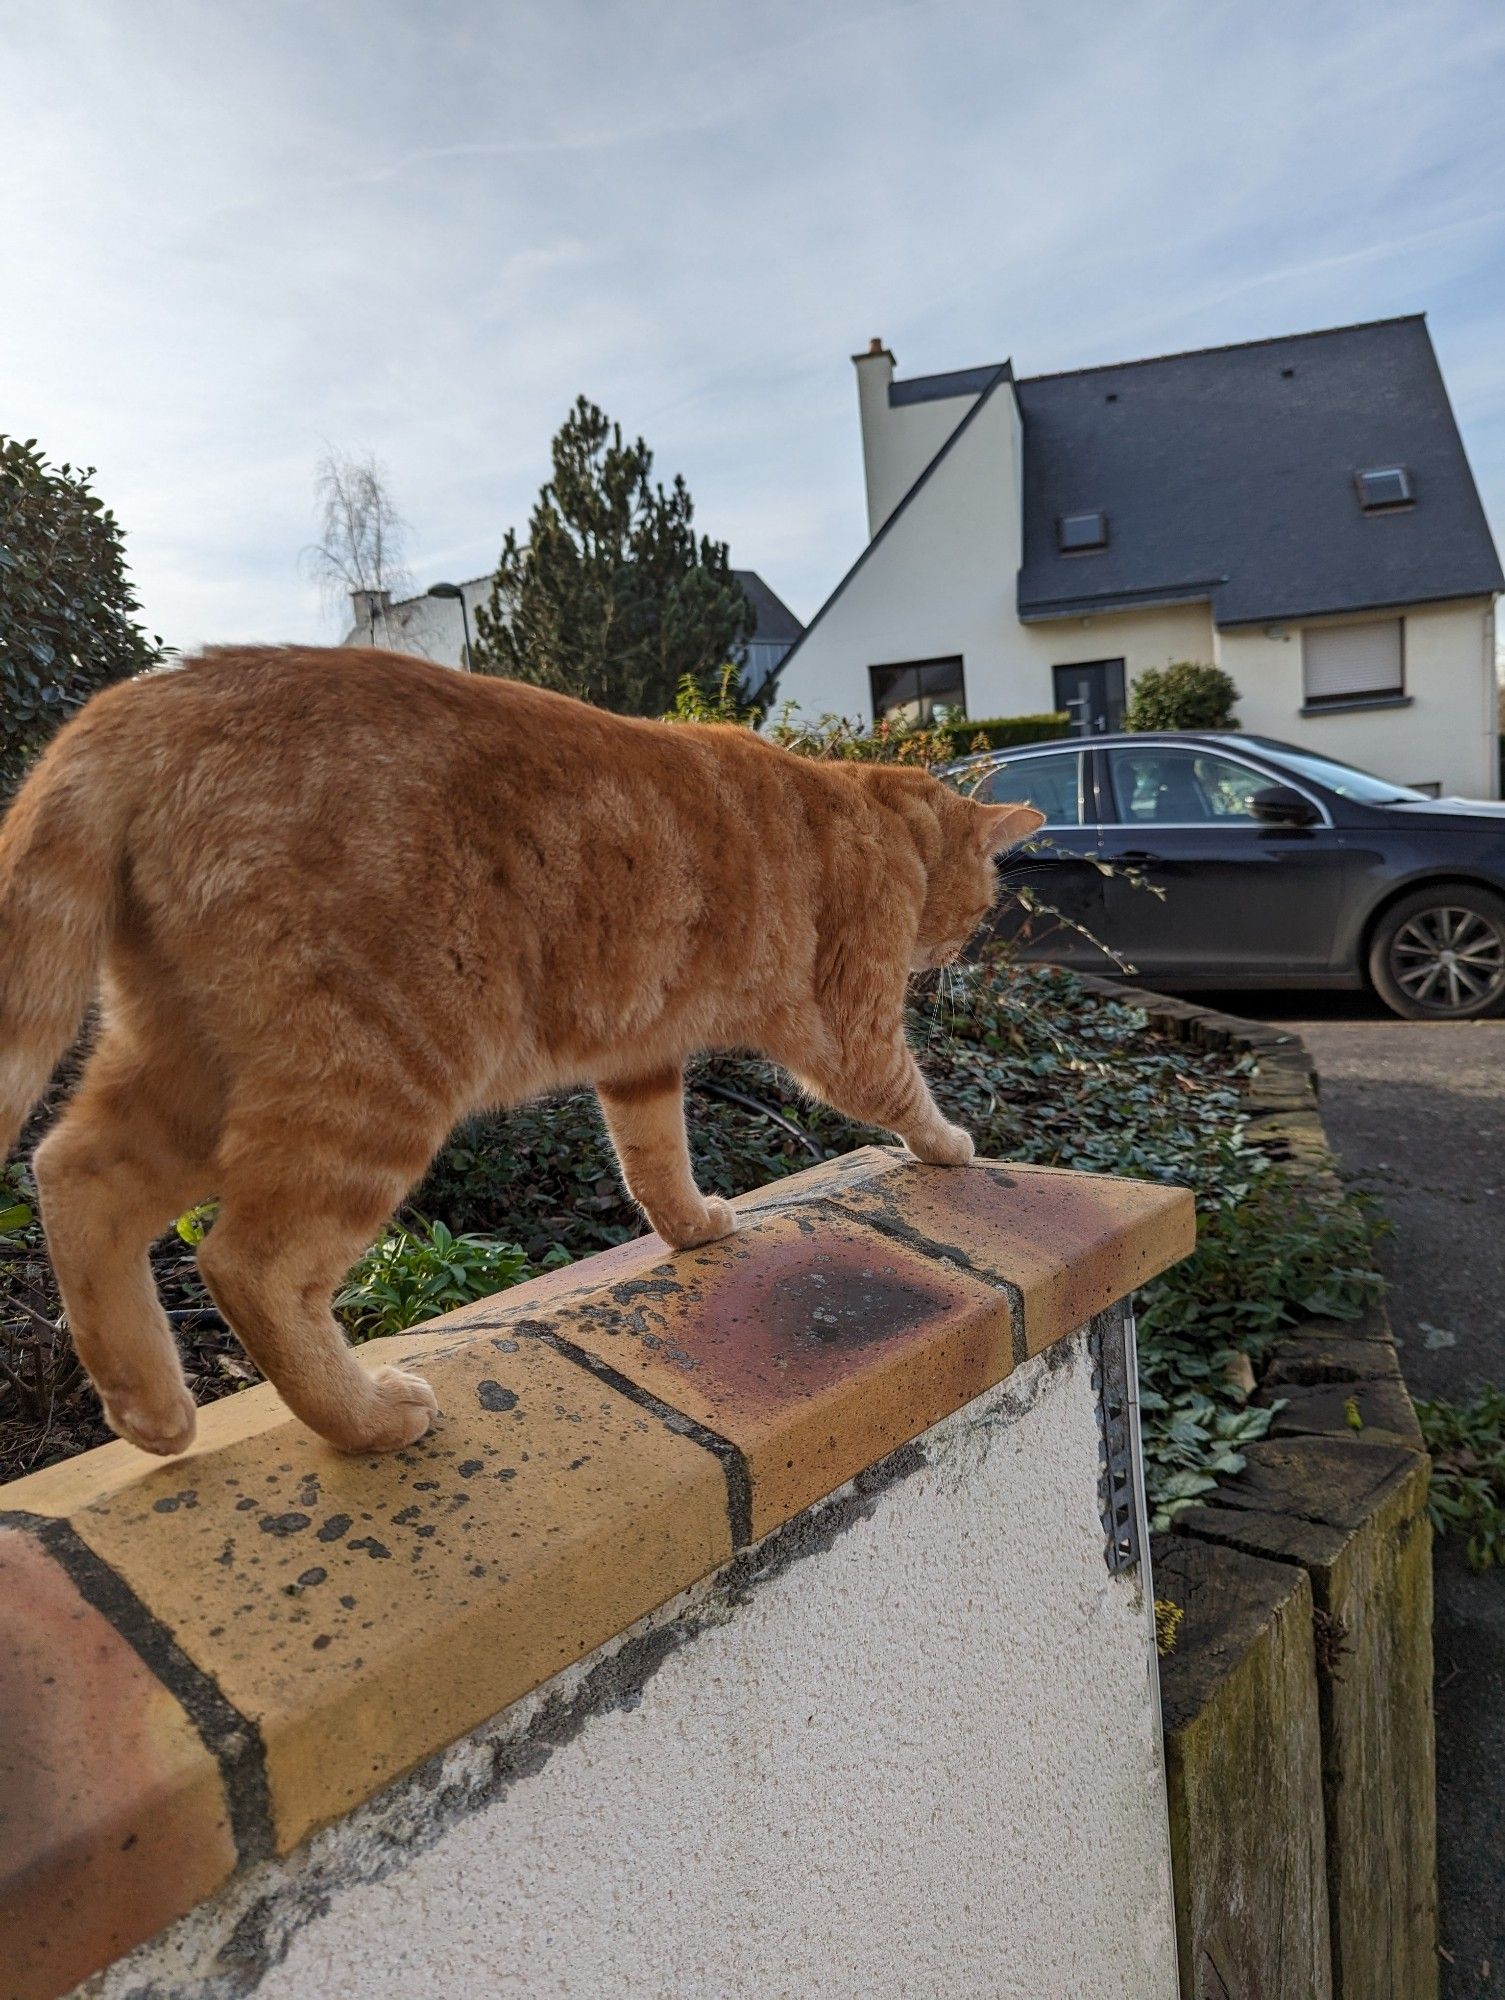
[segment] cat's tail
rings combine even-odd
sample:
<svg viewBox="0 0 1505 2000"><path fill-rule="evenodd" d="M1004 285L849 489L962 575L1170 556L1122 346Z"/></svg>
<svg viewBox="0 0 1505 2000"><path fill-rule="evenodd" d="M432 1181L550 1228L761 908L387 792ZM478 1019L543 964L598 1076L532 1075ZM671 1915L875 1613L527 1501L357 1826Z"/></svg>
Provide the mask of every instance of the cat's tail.
<svg viewBox="0 0 1505 2000"><path fill-rule="evenodd" d="M75 724L61 732L29 774L0 825L0 1160L10 1150L57 1062L73 1038L92 997L105 942L115 920L122 874L124 815L91 754L90 731Z"/></svg>

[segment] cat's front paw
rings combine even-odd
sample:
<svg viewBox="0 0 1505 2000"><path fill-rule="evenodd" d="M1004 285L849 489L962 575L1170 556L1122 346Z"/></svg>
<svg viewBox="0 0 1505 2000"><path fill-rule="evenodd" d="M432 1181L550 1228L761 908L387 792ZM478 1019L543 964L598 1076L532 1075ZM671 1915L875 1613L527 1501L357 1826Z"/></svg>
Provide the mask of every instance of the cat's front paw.
<svg viewBox="0 0 1505 2000"><path fill-rule="evenodd" d="M170 1384L163 1388L103 1402L107 1421L116 1434L141 1450L160 1456L172 1456L186 1450L195 1441L197 1412L194 1400L182 1384Z"/></svg>
<svg viewBox="0 0 1505 2000"><path fill-rule="evenodd" d="M702 1205L702 1214L676 1222L672 1232L660 1223L659 1231L675 1250L686 1250L719 1239L736 1231L737 1219L728 1202L718 1198L708 1198Z"/></svg>
<svg viewBox="0 0 1505 2000"><path fill-rule="evenodd" d="M925 1163L946 1166L964 1166L971 1163L976 1153L972 1136L962 1128L944 1123L939 1124L921 1135L907 1137L906 1144L915 1157Z"/></svg>
<svg viewBox="0 0 1505 2000"><path fill-rule="evenodd" d="M417 1441L429 1430L439 1402L431 1386L421 1376L387 1365L376 1370L369 1379L369 1391L360 1408L335 1430L321 1427L327 1440L346 1452L382 1452L396 1450Z"/></svg>

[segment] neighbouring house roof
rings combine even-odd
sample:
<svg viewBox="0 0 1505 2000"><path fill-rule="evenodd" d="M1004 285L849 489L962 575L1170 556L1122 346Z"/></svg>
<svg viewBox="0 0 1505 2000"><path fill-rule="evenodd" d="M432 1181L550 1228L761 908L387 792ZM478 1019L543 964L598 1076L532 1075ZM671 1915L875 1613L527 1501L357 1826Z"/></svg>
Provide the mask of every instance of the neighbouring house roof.
<svg viewBox="0 0 1505 2000"><path fill-rule="evenodd" d="M1018 586L1019 614L1025 619L1207 597L1218 625L1269 621L1495 593L1505 582L1423 317L1414 316L1017 381L1024 443L1023 561ZM1409 508L1367 514L1360 509L1354 476L1362 469L1398 465L1409 469L1416 499ZM1084 554L1062 554L1056 542L1059 518L1093 511L1107 515L1107 547Z"/></svg>
<svg viewBox="0 0 1505 2000"><path fill-rule="evenodd" d="M1000 373L1009 371L1009 361L979 367L889 382L887 394L890 408L966 395L978 395L991 386Z"/></svg>
<svg viewBox="0 0 1505 2000"><path fill-rule="evenodd" d="M735 569L731 573L741 585L753 607L756 621L751 640L756 643L793 643L799 639L806 628L756 571Z"/></svg>

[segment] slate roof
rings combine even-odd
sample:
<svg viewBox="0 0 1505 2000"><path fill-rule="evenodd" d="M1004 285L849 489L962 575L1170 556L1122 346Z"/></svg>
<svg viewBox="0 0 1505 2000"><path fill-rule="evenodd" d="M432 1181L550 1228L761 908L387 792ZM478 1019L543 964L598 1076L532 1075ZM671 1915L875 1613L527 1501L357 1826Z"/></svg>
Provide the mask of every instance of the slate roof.
<svg viewBox="0 0 1505 2000"><path fill-rule="evenodd" d="M1505 583L1423 317L1417 315L1299 335L1017 381L1024 436L1024 557L1018 584L1019 615L1024 619L1207 597L1218 625L1253 623L1492 593ZM1359 469L1396 464L1410 468L1416 497L1411 509L1367 515L1360 510L1353 479ZM1100 552L1062 556L1055 543L1058 516L1101 510L1108 516L1109 544Z"/></svg>
<svg viewBox="0 0 1505 2000"><path fill-rule="evenodd" d="M802 623L757 573L750 570L734 569L732 573L752 603L756 620L752 641L763 643L792 643L801 637L805 629Z"/></svg>
<svg viewBox="0 0 1505 2000"><path fill-rule="evenodd" d="M964 395L979 395L1003 374L1011 373L1011 363L1006 361L979 367L889 382L888 391L888 406L896 407Z"/></svg>

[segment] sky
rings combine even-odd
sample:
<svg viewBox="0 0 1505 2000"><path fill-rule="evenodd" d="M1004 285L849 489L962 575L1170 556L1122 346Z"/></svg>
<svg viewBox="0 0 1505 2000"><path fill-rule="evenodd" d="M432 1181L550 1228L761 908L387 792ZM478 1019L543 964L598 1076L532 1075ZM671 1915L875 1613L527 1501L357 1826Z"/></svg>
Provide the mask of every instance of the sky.
<svg viewBox="0 0 1505 2000"><path fill-rule="evenodd" d="M586 393L690 484L699 524L808 618L864 544L865 518L852 355L880 335L907 376L1010 358L1021 375L1425 310L1497 539L1505 542L1505 10L1494 0L1077 0L1056 6L692 0L493 0L254 0L0 0L6 179L0 242L0 427L97 471L97 488L121 519L145 622L169 643L338 638L346 622L307 574L316 463L325 449L374 453L386 468L417 584L486 573L547 476L549 441L577 394Z"/></svg>

